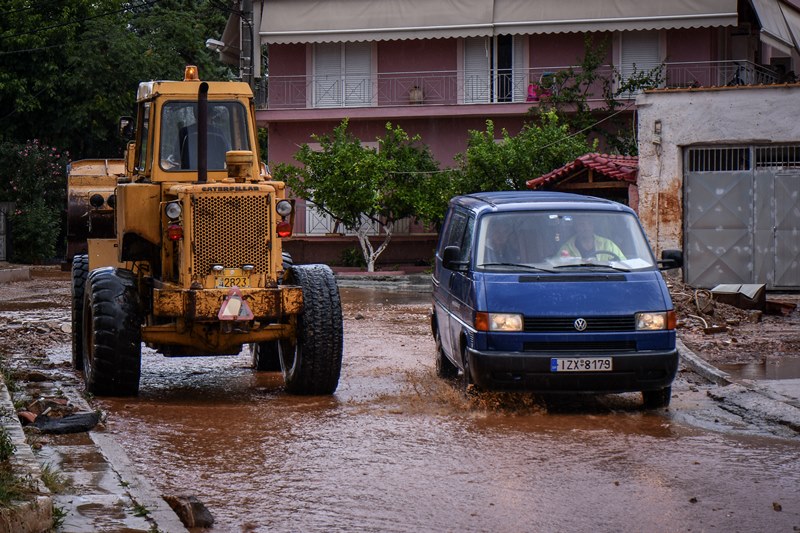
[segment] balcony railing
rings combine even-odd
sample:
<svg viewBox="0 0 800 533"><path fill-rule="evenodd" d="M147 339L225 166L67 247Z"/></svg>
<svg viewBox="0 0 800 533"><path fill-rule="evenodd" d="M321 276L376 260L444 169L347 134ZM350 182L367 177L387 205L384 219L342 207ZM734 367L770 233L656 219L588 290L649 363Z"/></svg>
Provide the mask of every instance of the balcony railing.
<svg viewBox="0 0 800 533"><path fill-rule="evenodd" d="M570 68L565 66L509 71L499 71L492 74L455 71L396 72L356 75L346 77L272 76L259 80L256 89L256 105L259 110L291 110L321 108L425 106L468 104L536 102L543 96L560 90L554 83L554 73ZM704 62L666 63L662 72L662 87L673 88L771 84L779 81L776 73L767 67L744 61L714 61ZM587 92L590 100L603 100L603 86L606 80L613 80L616 72L611 65L599 67L597 73L599 78ZM577 73L581 67L571 67Z"/></svg>

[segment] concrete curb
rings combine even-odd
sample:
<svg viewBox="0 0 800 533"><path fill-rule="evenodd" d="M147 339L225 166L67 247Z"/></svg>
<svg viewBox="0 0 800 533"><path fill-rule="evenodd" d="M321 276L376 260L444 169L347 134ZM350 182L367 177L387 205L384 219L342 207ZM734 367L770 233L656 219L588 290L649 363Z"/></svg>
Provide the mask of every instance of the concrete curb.
<svg viewBox="0 0 800 533"><path fill-rule="evenodd" d="M708 391L709 397L721 403L723 408L746 419L753 420L764 420L789 429L800 435L800 406L798 400L780 392L780 386L772 381L757 382L750 380L734 381L731 376L708 363L687 348L681 340L677 338L676 343L681 359L689 369L723 388Z"/></svg>
<svg viewBox="0 0 800 533"><path fill-rule="evenodd" d="M42 482L42 473L38 462L26 440L24 432L17 416L11 397L4 380L0 377L0 423L10 437L12 443L15 447L15 451L10 460L14 476L29 479L38 494L26 501L16 502L8 507L0 510L0 532L29 533L37 533L51 530L53 525L53 502L49 491Z"/></svg>
<svg viewBox="0 0 800 533"><path fill-rule="evenodd" d="M704 360L688 349L682 341L678 338L676 341L676 347L680 357L686 366L696 373L708 380L718 385L726 386L731 384L732 380L730 375L718 369Z"/></svg>

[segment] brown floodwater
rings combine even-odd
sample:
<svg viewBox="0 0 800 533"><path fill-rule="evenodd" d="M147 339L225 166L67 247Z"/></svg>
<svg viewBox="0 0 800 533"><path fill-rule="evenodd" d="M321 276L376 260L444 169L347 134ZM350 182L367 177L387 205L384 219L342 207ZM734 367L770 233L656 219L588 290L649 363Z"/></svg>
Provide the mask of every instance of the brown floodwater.
<svg viewBox="0 0 800 533"><path fill-rule="evenodd" d="M676 382L672 408L660 411L643 411L639 394L545 399L534 395L483 394L466 399L455 387L434 377L429 294L342 288L345 319L345 353L339 389L332 397L298 397L284 393L280 374L254 372L248 352L225 358L166 358L145 349L140 395L135 398L97 400L108 413L108 431L115 435L140 472L163 494L191 494L203 501L217 521L211 531L780 531L800 528L800 441L717 431L687 424L685 415L701 401L688 384Z"/></svg>

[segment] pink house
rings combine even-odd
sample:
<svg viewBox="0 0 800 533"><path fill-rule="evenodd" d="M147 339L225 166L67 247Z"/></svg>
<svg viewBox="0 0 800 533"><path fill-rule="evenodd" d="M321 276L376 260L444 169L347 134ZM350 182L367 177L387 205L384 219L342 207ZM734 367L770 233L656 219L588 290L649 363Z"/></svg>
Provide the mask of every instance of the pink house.
<svg viewBox="0 0 800 533"><path fill-rule="evenodd" d="M763 84L785 82L800 66L800 2L796 0L705 0L683 1L595 0L591 2L503 0L253 0L251 13L247 1L242 2L243 17L232 17L223 39L241 62L243 77L251 77L257 93L257 120L269 132L269 162L292 162L299 145L312 142L311 135L330 132L344 117L349 118L352 132L365 142L373 142L388 121L422 137L442 166L452 166L453 156L465 149L469 129L483 129L488 118L513 134L519 130L556 71L581 63L587 33L597 42L607 39L609 46L602 74L620 73L624 76L664 64L665 87L702 87L731 84ZM297 235L329 234L332 223L310 210L297 221ZM410 235L424 231L411 224L406 232ZM628 100L633 110L634 95Z"/></svg>

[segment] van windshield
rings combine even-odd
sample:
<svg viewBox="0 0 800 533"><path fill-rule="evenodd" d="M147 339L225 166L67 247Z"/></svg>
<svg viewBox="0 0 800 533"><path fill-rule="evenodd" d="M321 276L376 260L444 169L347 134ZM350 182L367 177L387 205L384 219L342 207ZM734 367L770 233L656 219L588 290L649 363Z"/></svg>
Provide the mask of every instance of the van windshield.
<svg viewBox="0 0 800 533"><path fill-rule="evenodd" d="M475 251L476 267L492 270L523 270L540 269L552 271L563 269L611 269L627 271L653 269L656 264L645 236L635 216L626 212L590 211L520 211L488 214L481 218Z"/></svg>

